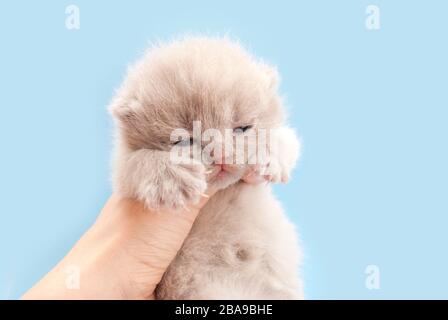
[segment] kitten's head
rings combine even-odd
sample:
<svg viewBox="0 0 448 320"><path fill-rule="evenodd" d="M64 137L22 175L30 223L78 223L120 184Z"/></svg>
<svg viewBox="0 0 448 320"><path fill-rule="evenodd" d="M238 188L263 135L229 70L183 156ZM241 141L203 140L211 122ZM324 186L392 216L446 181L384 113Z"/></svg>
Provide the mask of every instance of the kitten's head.
<svg viewBox="0 0 448 320"><path fill-rule="evenodd" d="M281 124L284 116L280 98L277 92L278 78L276 70L251 55L238 44L226 38L193 37L155 47L149 50L141 60L131 67L110 108L118 123L122 140L130 150L151 149L170 151L174 146L194 144L200 148L210 145L209 141L199 141L184 136L179 142L173 139L173 131L181 129L187 130L192 138L194 121L200 122L202 132L212 129L218 130L224 138L226 129L235 131L235 135L243 135L263 129L275 128ZM223 164L223 156L215 152L206 164L210 172L208 182L214 184L219 188L223 188L241 179L246 165ZM228 141L214 137L211 142L228 144Z"/></svg>

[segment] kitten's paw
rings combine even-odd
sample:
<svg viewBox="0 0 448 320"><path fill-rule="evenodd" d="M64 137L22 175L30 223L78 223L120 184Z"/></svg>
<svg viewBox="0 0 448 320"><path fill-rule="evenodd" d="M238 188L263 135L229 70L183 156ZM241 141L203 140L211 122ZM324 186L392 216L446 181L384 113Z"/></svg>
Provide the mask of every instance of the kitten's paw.
<svg viewBox="0 0 448 320"><path fill-rule="evenodd" d="M205 175L205 167L200 163L195 162L190 164L179 164L166 166L165 171L157 181L148 181L147 192L144 192L144 201L147 206L154 209L172 209L177 210L186 207L191 204L197 204L206 190L207 186Z"/></svg>
<svg viewBox="0 0 448 320"><path fill-rule="evenodd" d="M281 128L275 129L271 132L272 136L271 145L269 149L269 154L260 163L251 166L243 181L250 183L258 183L261 181L266 181L274 183L284 183L288 182L292 171L299 156L300 148L300 143L294 131L286 126Z"/></svg>
<svg viewBox="0 0 448 320"><path fill-rule="evenodd" d="M275 183L284 183L288 182L290 175L291 169L286 166L282 163L275 157L271 155L265 164L259 164L251 166L245 176L243 180L248 183L253 184L257 184L265 181Z"/></svg>
<svg viewBox="0 0 448 320"><path fill-rule="evenodd" d="M289 181L291 169L286 166L282 163L281 163L279 159L275 157L271 157L267 165L261 168L261 175L264 176L266 181L274 183L286 183Z"/></svg>
<svg viewBox="0 0 448 320"><path fill-rule="evenodd" d="M198 202L205 191L207 187L205 169L204 165L197 161L191 160L176 164L170 160L170 155L168 152L142 149L128 154L122 154L117 160L115 164L114 179L114 187L117 193L129 197L135 198L143 202L146 207L153 209L179 209Z"/></svg>

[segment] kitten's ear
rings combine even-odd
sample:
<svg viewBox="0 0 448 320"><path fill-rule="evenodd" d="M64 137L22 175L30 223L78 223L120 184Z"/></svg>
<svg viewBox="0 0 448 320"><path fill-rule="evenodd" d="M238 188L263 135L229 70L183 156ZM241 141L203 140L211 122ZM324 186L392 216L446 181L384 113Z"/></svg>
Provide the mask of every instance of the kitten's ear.
<svg viewBox="0 0 448 320"><path fill-rule="evenodd" d="M117 120L125 124L130 122L134 119L135 119L136 114L135 103L130 102L120 98L115 98L110 105L108 109L109 113Z"/></svg>
<svg viewBox="0 0 448 320"><path fill-rule="evenodd" d="M276 68L268 65L264 65L264 69L266 74L267 74L269 83L269 89L276 90L277 90L280 80L280 78L278 72Z"/></svg>

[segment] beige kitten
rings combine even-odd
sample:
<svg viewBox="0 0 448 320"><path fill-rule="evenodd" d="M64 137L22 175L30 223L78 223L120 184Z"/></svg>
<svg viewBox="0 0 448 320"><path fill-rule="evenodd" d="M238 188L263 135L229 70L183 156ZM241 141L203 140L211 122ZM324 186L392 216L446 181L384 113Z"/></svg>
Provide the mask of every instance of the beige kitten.
<svg viewBox="0 0 448 320"><path fill-rule="evenodd" d="M284 126L284 111L277 90L278 78L276 70L251 56L240 45L225 38L193 37L152 48L141 60L131 67L123 84L109 107L117 122L117 136L113 178L115 191L123 196L135 197L151 208L181 208L190 203L197 202L208 188L219 189L201 211L183 246L165 274L157 289L157 299L290 299L303 298L302 286L299 271L301 256L295 229L274 197L268 184L248 184L241 180L252 181L261 175L272 182L286 182L299 154L299 142L292 130ZM269 149L264 161L255 166L249 163L257 151L249 148L245 139L243 163L235 163L236 147L232 154L224 154L223 147L235 146L237 137L260 136L264 129L277 129L269 132ZM212 150L206 159L202 157L178 164L172 161L172 150L177 147L181 150ZM200 121L202 134L213 128L224 137L226 129L233 134L230 142L215 136L208 141L193 136L193 121ZM190 135L179 138L172 132L182 129Z"/></svg>

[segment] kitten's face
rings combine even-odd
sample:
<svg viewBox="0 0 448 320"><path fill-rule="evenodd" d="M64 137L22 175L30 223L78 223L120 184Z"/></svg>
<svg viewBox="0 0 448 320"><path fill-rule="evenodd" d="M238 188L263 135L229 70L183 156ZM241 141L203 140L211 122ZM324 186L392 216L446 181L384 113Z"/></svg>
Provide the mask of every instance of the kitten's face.
<svg viewBox="0 0 448 320"><path fill-rule="evenodd" d="M154 49L131 69L127 78L111 107L113 113L118 120L122 136L129 149L136 150L144 148L168 151L179 145L189 148L195 147L203 151L235 144L236 137L258 133L260 129L268 129L280 125L283 120L283 112L277 92L277 79L275 70L255 60L237 45L227 40L197 38ZM224 188L240 180L246 171L247 161L236 163L228 158L234 158L234 153L224 156L215 152L206 152L207 159L201 158L208 171L208 182L218 188ZM180 129L186 130L190 136L173 139L173 132ZM193 136L194 122L200 123L201 140ZM210 130L221 133L221 137L206 137ZM229 138L229 132L233 138Z"/></svg>

